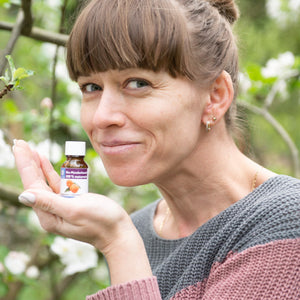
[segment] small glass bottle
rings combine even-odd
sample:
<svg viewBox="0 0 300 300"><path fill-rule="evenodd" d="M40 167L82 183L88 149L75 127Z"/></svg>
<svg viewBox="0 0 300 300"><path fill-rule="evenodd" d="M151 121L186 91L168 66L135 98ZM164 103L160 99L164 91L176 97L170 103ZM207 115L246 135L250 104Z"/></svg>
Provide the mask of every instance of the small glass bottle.
<svg viewBox="0 0 300 300"><path fill-rule="evenodd" d="M86 146L85 142L73 141L66 141L65 146L65 153L67 160L63 164L61 168L61 185L60 192L62 196L67 197L73 197L84 193L88 193L88 166L84 160L84 157L86 153Z"/></svg>

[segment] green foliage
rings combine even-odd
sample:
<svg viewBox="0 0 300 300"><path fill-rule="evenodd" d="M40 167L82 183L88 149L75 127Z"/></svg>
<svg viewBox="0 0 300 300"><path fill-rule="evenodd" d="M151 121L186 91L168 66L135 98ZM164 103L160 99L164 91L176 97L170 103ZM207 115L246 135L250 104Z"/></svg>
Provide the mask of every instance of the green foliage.
<svg viewBox="0 0 300 300"><path fill-rule="evenodd" d="M10 0L0 0L0 6L3 6L10 3Z"/></svg>
<svg viewBox="0 0 300 300"><path fill-rule="evenodd" d="M10 70L6 69L5 74L5 75L0 77L0 78L4 83L6 87L10 86L10 90L19 90L24 88L20 85L21 80L22 80L34 74L34 72L30 70L26 70L25 68L16 68L13 61L12 57L9 55L5 56L8 61Z"/></svg>

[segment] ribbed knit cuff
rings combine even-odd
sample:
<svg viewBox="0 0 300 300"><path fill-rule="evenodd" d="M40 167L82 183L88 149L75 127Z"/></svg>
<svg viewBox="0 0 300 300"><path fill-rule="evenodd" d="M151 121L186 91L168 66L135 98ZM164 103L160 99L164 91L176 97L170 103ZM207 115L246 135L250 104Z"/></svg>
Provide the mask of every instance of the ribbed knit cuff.
<svg viewBox="0 0 300 300"><path fill-rule="evenodd" d="M136 280L126 283L118 285L111 286L92 295L86 297L86 300L160 300L161 297L156 277L152 277L140 280Z"/></svg>

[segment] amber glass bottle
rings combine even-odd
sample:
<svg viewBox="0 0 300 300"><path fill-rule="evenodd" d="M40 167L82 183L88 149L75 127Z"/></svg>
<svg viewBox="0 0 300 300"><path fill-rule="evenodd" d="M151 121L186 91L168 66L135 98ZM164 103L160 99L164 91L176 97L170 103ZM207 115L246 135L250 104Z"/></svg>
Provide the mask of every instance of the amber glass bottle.
<svg viewBox="0 0 300 300"><path fill-rule="evenodd" d="M88 166L84 160L86 149L85 142L71 141L67 141L65 144L65 153L67 160L63 164L61 168L61 186L60 191L63 196L68 197L73 197L88 192Z"/></svg>

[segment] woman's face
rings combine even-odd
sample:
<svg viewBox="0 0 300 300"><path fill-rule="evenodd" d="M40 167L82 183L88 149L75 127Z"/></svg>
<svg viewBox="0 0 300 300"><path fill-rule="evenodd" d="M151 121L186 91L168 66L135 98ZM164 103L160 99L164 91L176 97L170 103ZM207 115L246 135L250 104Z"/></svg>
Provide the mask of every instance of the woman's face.
<svg viewBox="0 0 300 300"><path fill-rule="evenodd" d="M156 72L140 69L127 69L122 71L112 70L77 79L83 94L81 110L81 122L94 148L100 156L112 181L118 185L131 186L145 184L151 182L158 183L174 172L179 172L180 168L198 146L200 139L201 117L206 100L209 96L208 92L200 88L196 83L184 78L174 78L165 72Z"/></svg>

